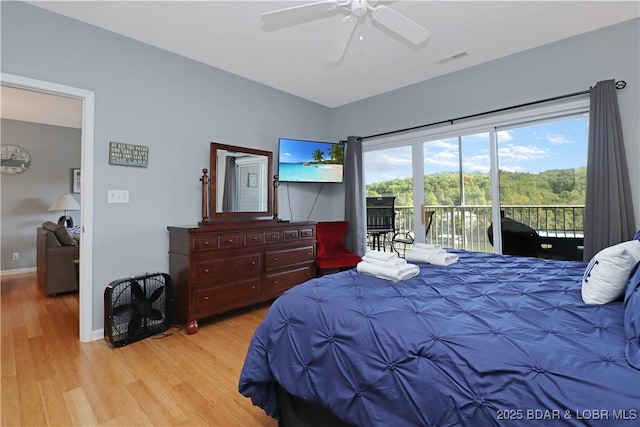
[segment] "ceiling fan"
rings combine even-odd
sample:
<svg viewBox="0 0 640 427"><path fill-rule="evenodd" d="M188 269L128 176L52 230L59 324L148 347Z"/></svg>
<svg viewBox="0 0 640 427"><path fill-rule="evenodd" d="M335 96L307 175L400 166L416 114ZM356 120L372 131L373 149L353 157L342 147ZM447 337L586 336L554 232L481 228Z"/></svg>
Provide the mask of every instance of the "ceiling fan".
<svg viewBox="0 0 640 427"><path fill-rule="evenodd" d="M265 29L275 29L324 17L329 13L344 12L350 13L341 20L329 49L328 62L337 62L342 59L359 19L369 13L374 21L416 45L423 43L428 39L430 31L398 12L384 5L375 6L376 0L326 0L263 13L262 18Z"/></svg>

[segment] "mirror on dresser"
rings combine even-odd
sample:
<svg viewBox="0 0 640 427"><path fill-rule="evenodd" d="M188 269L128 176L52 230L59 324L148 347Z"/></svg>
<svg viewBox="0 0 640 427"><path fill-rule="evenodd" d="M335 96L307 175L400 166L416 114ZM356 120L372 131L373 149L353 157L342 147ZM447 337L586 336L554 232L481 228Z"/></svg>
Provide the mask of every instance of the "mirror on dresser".
<svg viewBox="0 0 640 427"><path fill-rule="evenodd" d="M243 219L267 217L272 216L273 195L272 180L272 152L211 142L210 150L210 214L213 219Z"/></svg>

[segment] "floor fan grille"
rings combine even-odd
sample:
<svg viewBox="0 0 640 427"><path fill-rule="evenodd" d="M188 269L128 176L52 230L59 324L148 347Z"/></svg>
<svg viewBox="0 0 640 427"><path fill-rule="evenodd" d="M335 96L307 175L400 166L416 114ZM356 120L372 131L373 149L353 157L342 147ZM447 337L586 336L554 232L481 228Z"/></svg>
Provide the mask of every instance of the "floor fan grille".
<svg viewBox="0 0 640 427"><path fill-rule="evenodd" d="M162 273L154 273L116 280L110 283L104 291L105 314L104 337L112 346L122 346L164 331L171 325L173 310L173 297L172 282L169 275Z"/></svg>

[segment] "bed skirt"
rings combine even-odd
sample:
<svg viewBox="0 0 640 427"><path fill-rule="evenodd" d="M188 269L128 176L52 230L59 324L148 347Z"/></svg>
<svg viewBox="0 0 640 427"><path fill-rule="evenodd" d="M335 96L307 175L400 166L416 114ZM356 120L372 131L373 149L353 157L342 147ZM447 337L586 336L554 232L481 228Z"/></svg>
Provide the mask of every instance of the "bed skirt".
<svg viewBox="0 0 640 427"><path fill-rule="evenodd" d="M278 423L278 427L324 427L328 426L335 427L353 427L353 425L345 423L333 414L330 410L319 405L296 397L290 394L279 385L277 387L277 395L280 412L280 419Z"/></svg>

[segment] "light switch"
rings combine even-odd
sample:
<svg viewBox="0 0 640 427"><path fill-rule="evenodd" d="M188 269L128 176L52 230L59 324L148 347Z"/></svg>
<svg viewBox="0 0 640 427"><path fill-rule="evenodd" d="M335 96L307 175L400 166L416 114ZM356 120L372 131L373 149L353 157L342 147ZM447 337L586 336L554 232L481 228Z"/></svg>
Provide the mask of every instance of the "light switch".
<svg viewBox="0 0 640 427"><path fill-rule="evenodd" d="M108 203L129 203L129 190L108 190Z"/></svg>

